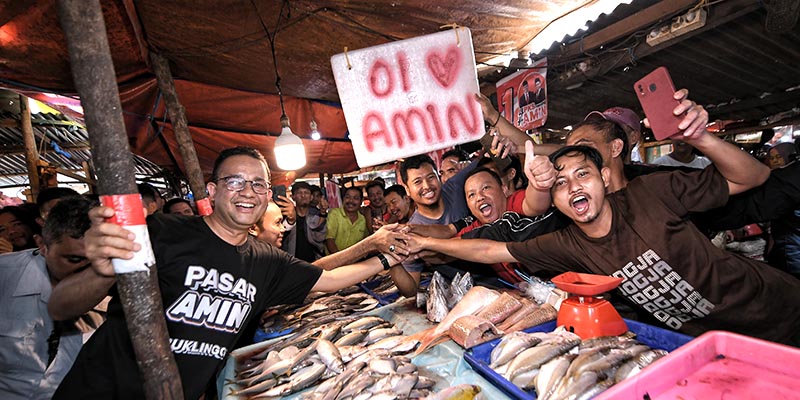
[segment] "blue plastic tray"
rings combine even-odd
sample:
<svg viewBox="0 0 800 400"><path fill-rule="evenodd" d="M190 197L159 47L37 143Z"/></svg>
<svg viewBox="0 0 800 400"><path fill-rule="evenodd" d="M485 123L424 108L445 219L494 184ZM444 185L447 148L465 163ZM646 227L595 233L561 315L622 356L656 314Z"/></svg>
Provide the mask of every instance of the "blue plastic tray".
<svg viewBox="0 0 800 400"><path fill-rule="evenodd" d="M464 352L464 357L468 364L475 370L512 398L522 400L532 400L537 398L535 390L525 391L513 384L489 367L490 357L492 351L502 339L497 339L474 347ZM631 320L625 320L629 330L637 334L637 340L651 348L672 351L690 341L693 337ZM535 332L552 332L556 327L556 322L553 321L523 330L528 333Z"/></svg>
<svg viewBox="0 0 800 400"><path fill-rule="evenodd" d="M254 343L258 343L270 339L280 337L292 333L293 329L289 328L280 331L276 331L267 333L260 328L255 330L254 339Z"/></svg>
<svg viewBox="0 0 800 400"><path fill-rule="evenodd" d="M383 282L379 279L372 280L357 284L362 290L371 296L378 300L379 304L385 306L394 303L400 297L399 292L384 296L381 296L372 291ZM419 287L423 289L427 287L430 282L430 279L425 279L420 282Z"/></svg>

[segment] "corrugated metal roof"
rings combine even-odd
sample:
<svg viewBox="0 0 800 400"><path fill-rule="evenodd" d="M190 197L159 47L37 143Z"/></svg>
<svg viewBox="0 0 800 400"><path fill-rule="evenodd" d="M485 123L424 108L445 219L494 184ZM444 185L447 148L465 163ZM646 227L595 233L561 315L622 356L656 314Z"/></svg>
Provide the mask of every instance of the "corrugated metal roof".
<svg viewBox="0 0 800 400"><path fill-rule="evenodd" d="M562 88L548 92L550 112L549 127L557 129L580 121L588 112L615 106L627 107L637 111L643 117L640 106L632 89L634 82L659 66L667 66L677 88L689 88L691 99L706 106L712 120L746 120L752 125L754 121L766 121L775 114L789 112L800 106L800 46L800 23L792 31L781 34L770 34L765 30L766 10L760 9L734 19L715 28L680 41L641 58L630 58L639 46L648 46L643 39L629 51L619 56L627 57L626 61L607 72L588 79L579 87L568 90ZM568 64L555 69L547 81L556 81L562 73L576 64ZM585 60L600 59L596 57L584 57Z"/></svg>
<svg viewBox="0 0 800 400"><path fill-rule="evenodd" d="M34 134L41 159L53 166L72 171L83 171L83 162L91 164L91 154L88 138L88 134L84 127L63 115L46 113L32 114ZM23 143L23 131L18 127L19 115L11 112L0 112L0 148L0 187L25 186L28 181L28 174ZM136 166L136 175L140 178L163 174L162 168L139 156L134 156L134 162ZM11 127L9 121L17 123Z"/></svg>

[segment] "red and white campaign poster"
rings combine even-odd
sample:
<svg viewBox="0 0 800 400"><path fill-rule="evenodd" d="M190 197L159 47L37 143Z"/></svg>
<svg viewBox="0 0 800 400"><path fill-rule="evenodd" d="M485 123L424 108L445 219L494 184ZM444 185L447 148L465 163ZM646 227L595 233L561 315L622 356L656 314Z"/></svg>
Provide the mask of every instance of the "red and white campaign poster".
<svg viewBox="0 0 800 400"><path fill-rule="evenodd" d="M482 113L474 95L479 91L470 29L460 28L335 55L330 60L358 165L362 167L375 165L480 139L485 133Z"/></svg>
<svg viewBox="0 0 800 400"><path fill-rule="evenodd" d="M498 111L508 120L521 130L526 131L543 126L547 119L547 96L546 83L547 59L543 58L533 64L531 68L524 69L497 82Z"/></svg>

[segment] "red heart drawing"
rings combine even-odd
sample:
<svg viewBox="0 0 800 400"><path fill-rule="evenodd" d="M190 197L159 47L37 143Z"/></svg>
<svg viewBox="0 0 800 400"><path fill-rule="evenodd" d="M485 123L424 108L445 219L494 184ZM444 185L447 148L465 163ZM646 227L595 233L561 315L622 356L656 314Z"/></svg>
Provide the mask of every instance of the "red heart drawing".
<svg viewBox="0 0 800 400"><path fill-rule="evenodd" d="M461 66L460 57L461 53L456 46L450 46L443 58L439 53L432 51L427 55L426 60L428 68L432 75L443 88L449 88L455 81Z"/></svg>

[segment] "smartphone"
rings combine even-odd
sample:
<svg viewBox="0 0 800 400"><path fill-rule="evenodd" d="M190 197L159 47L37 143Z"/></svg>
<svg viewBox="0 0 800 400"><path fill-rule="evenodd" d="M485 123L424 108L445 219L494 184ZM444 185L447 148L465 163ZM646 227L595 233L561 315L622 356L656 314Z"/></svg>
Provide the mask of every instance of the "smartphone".
<svg viewBox="0 0 800 400"><path fill-rule="evenodd" d="M283 196L285 197L287 192L286 191L287 189L285 185L276 185L272 186L272 196L273 202L277 203L277 200L279 200L279 196Z"/></svg>
<svg viewBox="0 0 800 400"><path fill-rule="evenodd" d="M645 114L648 119L656 140L663 140L676 135L681 132L678 126L684 116L675 116L672 111L681 103L674 99L675 88L667 69L663 66L657 68L653 71L634 84L634 90L643 109Z"/></svg>

